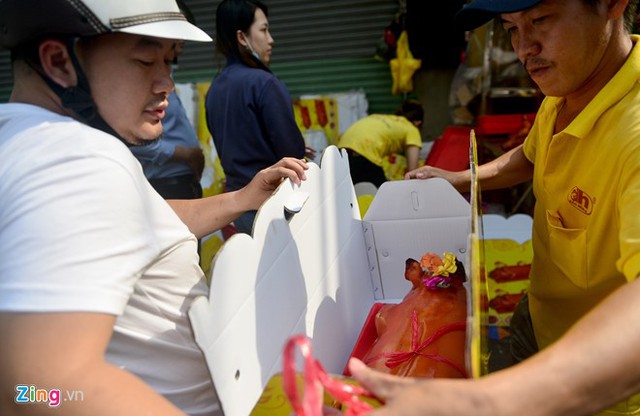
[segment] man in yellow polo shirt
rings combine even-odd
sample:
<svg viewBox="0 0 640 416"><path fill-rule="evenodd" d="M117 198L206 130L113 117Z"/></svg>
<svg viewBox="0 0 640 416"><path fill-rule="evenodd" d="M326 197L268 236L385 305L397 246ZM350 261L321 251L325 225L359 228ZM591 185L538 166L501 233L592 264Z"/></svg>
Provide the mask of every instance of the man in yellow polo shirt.
<svg viewBox="0 0 640 416"><path fill-rule="evenodd" d="M348 149L350 170L353 183L364 182L370 182L378 187L387 180L383 167L383 160L393 154L404 154L407 159L408 170L416 169L419 165L419 154L422 144L421 134L419 129L422 125L424 113L421 102L410 98L404 102L394 115L384 114L372 114L357 121L348 128L339 139L338 147Z"/></svg>
<svg viewBox="0 0 640 416"><path fill-rule="evenodd" d="M533 258L529 299L514 317L519 352L532 355L518 364L475 381L418 382L385 377L364 368L361 362L350 363L351 372L360 382L386 401L385 414L564 415L640 415L640 370L638 348L640 342L640 209L640 37L631 35L638 0L472 0L457 14L458 23L470 30L495 17L510 35L513 49L545 97L531 131L524 144L478 169L482 190L506 187L532 179L536 202L533 227ZM470 172L448 172L428 166L408 173L407 178L444 177L461 191L469 188Z"/></svg>

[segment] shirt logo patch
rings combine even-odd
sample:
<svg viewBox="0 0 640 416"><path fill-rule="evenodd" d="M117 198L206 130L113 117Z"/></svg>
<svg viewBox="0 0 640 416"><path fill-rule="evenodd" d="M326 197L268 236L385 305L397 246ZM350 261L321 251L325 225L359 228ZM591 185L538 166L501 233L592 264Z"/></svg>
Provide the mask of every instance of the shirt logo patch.
<svg viewBox="0 0 640 416"><path fill-rule="evenodd" d="M593 208L593 204L595 203L595 199L590 196L585 192L576 186L570 192L568 196L568 202L575 208L587 215L591 215Z"/></svg>

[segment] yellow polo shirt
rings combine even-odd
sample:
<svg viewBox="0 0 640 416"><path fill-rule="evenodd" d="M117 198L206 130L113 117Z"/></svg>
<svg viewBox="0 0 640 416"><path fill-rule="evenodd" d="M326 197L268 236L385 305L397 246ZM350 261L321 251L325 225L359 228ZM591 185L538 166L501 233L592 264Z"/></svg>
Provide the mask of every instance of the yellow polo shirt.
<svg viewBox="0 0 640 416"><path fill-rule="evenodd" d="M403 116L377 114L373 114L358 120L345 131L338 141L338 147L351 149L378 166L382 166L383 159L394 153L404 154L406 147L411 145L422 148L422 140L420 132L416 126Z"/></svg>
<svg viewBox="0 0 640 416"><path fill-rule="evenodd" d="M527 158L535 164L533 186L536 199L533 227L533 246L534 250L529 297L531 314L536 338L540 348L544 348L564 334L570 326L616 288L637 278L640 271L640 48L637 36L633 36L634 47L628 59L620 70L564 131L554 135L553 126L563 98L547 97L543 102L523 149ZM637 414L639 406L636 397L615 409L622 414Z"/></svg>

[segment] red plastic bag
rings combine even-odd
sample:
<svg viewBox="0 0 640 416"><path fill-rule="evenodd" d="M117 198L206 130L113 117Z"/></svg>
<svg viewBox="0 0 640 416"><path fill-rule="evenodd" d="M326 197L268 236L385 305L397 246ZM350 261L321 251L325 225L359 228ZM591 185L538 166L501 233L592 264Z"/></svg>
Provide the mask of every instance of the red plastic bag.
<svg viewBox="0 0 640 416"><path fill-rule="evenodd" d="M302 335L297 335L290 338L285 345L283 357L283 387L286 395L293 408L295 416L322 416L323 398L324 391L341 403L345 411L345 416L357 416L366 414L375 408L364 400L359 396L373 397L368 391L359 386L332 378L326 372L319 361L315 360L312 355L311 344L308 338ZM295 348L299 348L304 360L302 397L298 388L296 373Z"/></svg>

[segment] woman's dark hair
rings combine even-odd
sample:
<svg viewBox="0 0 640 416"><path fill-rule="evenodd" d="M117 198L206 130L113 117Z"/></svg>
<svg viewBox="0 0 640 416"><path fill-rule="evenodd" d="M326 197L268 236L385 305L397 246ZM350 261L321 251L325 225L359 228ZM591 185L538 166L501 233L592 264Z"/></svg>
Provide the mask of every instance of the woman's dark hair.
<svg viewBox="0 0 640 416"><path fill-rule="evenodd" d="M260 9L268 18L268 10L267 6L258 0L223 0L218 7L216 13L216 49L228 59L232 57L236 57L246 64L255 67L257 63L250 52L239 46L236 35L238 30L247 33L254 20L256 9Z"/></svg>
<svg viewBox="0 0 640 416"><path fill-rule="evenodd" d="M395 113L397 115L403 116L412 122L418 121L422 123L424 116L424 112L422 104L419 100L415 99L407 99Z"/></svg>

